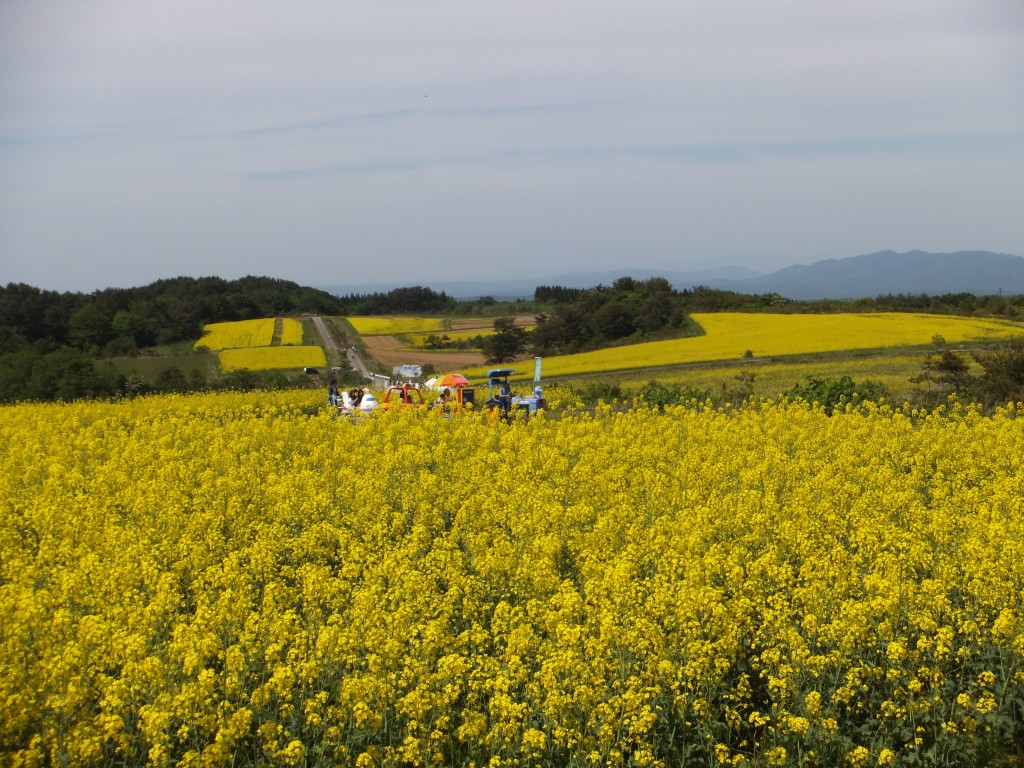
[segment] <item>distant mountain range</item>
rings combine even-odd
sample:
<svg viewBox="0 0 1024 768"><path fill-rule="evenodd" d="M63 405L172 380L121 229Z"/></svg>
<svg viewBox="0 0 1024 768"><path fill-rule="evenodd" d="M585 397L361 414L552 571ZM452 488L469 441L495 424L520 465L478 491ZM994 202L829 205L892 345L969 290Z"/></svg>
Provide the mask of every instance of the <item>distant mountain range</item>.
<svg viewBox="0 0 1024 768"><path fill-rule="evenodd" d="M687 272L658 269L624 267L620 270L585 271L514 280L439 282L429 284L431 289L462 299L489 295L499 299L530 298L538 285L586 288L601 284L609 285L622 275L644 280L654 276L665 277L679 291L699 285L749 294L776 293L793 300L851 299L901 293L937 295L953 293L971 293L977 295L1024 295L1024 257L985 251L964 251L952 253L931 253L917 250L904 253L886 251L840 259L827 259L807 265L795 265L767 274L741 267L729 267ZM333 294L385 292L400 286L396 283L354 286L317 286Z"/></svg>

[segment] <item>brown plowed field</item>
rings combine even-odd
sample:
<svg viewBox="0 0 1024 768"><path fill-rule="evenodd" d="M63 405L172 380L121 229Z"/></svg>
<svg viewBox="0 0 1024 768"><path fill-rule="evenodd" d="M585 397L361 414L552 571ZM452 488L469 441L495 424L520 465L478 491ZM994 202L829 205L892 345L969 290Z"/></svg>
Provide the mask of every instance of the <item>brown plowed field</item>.
<svg viewBox="0 0 1024 768"><path fill-rule="evenodd" d="M390 367L407 364L418 365L432 364L437 371L451 372L459 368L477 367L484 365L484 357L480 353L460 351L450 352L406 349L400 340L392 336L363 336L362 339L372 357L383 366Z"/></svg>
<svg viewBox="0 0 1024 768"><path fill-rule="evenodd" d="M375 336L365 335L361 337L370 354L379 364L388 368L404 364L420 365L431 364L438 372L453 372L461 368L479 367L486 364L482 353L465 351L436 351L412 349L405 347L402 341L394 336ZM487 320L482 322L480 318L453 318L450 326L453 331L478 329L485 334L491 331L493 321ZM528 326L535 322L534 317L525 315L515 317L516 325Z"/></svg>

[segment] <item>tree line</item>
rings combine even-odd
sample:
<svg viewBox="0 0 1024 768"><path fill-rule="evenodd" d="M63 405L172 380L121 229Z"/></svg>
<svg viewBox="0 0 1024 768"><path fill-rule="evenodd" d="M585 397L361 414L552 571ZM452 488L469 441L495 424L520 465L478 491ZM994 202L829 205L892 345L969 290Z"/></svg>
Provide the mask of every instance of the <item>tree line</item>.
<svg viewBox="0 0 1024 768"><path fill-rule="evenodd" d="M776 293L760 294L748 294L698 285L678 292L687 312L739 311L797 313L894 312L923 312L931 314L1001 317L1014 320L1024 319L1024 296L978 295L967 293L955 293L938 295L897 293L851 299L791 300Z"/></svg>
<svg viewBox="0 0 1024 768"><path fill-rule="evenodd" d="M393 289L387 292L377 292L365 294L349 294L338 298L340 310L337 314L350 315L379 315L420 313L429 314L438 314L454 312L459 303L456 299L422 286L413 286Z"/></svg>

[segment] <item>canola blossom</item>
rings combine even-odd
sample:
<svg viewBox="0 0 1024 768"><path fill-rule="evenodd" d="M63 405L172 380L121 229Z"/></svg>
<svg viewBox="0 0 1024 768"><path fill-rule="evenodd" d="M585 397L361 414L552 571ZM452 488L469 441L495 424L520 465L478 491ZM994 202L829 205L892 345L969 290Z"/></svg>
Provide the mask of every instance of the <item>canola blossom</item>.
<svg viewBox="0 0 1024 768"><path fill-rule="evenodd" d="M225 372L246 369L255 371L260 370L287 369L326 365L326 357L322 347L309 345L302 346L303 330L301 321L295 318L263 319L209 324L204 327L204 335L194 346L218 351L219 368ZM280 346L271 346L275 341L275 328L279 322L280 329L277 341Z"/></svg>
<svg viewBox="0 0 1024 768"><path fill-rule="evenodd" d="M307 366L320 367L326 365L326 358L323 348L318 346L275 346L271 347L255 347L236 349L225 349L219 353L219 362L221 370L228 372L241 369L256 370L291 369L302 368Z"/></svg>
<svg viewBox="0 0 1024 768"><path fill-rule="evenodd" d="M1024 334L1024 324L1007 321L966 317L899 313L845 314L695 313L691 317L705 330L704 336L649 342L568 355L546 357L544 361L545 376L559 376L606 371L619 371L691 363L742 359L748 350L758 358L778 356L931 344L934 336L942 336L949 343L996 341ZM481 376L484 368L470 372Z"/></svg>
<svg viewBox="0 0 1024 768"><path fill-rule="evenodd" d="M422 339L431 334L447 334L451 339L472 337L478 335L488 335L494 332L494 317L425 317L394 315L392 316L348 316L344 318L356 333L369 336L382 335L399 335L413 343L421 343ZM525 328L532 328L531 318L518 318L518 324Z"/></svg>
<svg viewBox="0 0 1024 768"><path fill-rule="evenodd" d="M279 343L282 345L302 345L303 339L303 329L301 321L295 318L282 318L281 334Z"/></svg>
<svg viewBox="0 0 1024 768"><path fill-rule="evenodd" d="M205 347L211 350L221 350L235 348L258 347L269 346L274 338L275 318L263 318L261 319L215 323L204 326L203 336L195 343L194 348Z"/></svg>
<svg viewBox="0 0 1024 768"><path fill-rule="evenodd" d="M448 330L403 334L403 338L410 348L422 347L429 336L447 337L448 341L463 341L481 337L485 338L494 335L493 323L484 326L462 330ZM518 326L529 332L535 328L535 324L524 323Z"/></svg>
<svg viewBox="0 0 1024 768"><path fill-rule="evenodd" d="M344 318L359 335L390 335L421 332L426 333L441 332L443 328L443 318L429 318L409 316L349 316Z"/></svg>
<svg viewBox="0 0 1024 768"><path fill-rule="evenodd" d="M878 405L827 415L806 404L568 412L505 424L481 414L393 411L361 419L339 419L310 392L151 397L115 404L17 405L0 409L0 751L6 765L615 766L830 766L1010 764L1024 738L1024 404L1011 405L990 416L956 404L930 414Z"/></svg>

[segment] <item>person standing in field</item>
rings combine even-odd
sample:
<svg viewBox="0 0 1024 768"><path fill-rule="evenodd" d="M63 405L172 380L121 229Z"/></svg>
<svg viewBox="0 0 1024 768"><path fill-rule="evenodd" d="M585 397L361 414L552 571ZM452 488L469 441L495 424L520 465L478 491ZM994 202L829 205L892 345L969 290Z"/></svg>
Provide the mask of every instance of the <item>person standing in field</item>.
<svg viewBox="0 0 1024 768"><path fill-rule="evenodd" d="M332 378L329 383L328 392L328 401L330 405L335 406L340 405L340 394L337 386L337 382L336 378Z"/></svg>
<svg viewBox="0 0 1024 768"><path fill-rule="evenodd" d="M498 399L502 409L507 413L509 412L511 407L512 393L511 387L508 381L506 380L502 382L499 390Z"/></svg>

